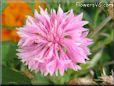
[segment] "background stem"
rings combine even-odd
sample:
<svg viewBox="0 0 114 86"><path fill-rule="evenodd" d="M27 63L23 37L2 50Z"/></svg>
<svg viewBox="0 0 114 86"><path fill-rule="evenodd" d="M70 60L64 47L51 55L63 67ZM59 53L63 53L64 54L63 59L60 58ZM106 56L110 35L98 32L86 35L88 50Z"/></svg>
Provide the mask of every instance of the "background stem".
<svg viewBox="0 0 114 86"><path fill-rule="evenodd" d="M91 38L95 36L107 23L111 20L111 16L110 18L109 16L99 24L93 32L93 33L91 37Z"/></svg>

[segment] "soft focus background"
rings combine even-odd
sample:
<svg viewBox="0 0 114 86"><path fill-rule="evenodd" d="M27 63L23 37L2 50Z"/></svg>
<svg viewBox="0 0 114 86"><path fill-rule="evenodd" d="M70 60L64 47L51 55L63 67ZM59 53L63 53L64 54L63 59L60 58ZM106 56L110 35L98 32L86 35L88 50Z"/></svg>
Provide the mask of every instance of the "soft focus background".
<svg viewBox="0 0 114 86"><path fill-rule="evenodd" d="M89 0L57 0L44 0L16 0L2 0L2 9L0 13L0 15L2 18L2 24L0 24L0 27L2 27L2 39L0 39L2 43L2 84L14 84L18 85L25 84L71 84L78 84L76 85L83 84L110 84L114 84L114 71L113 73L114 65L114 41L113 37L114 31L114 5L105 7L102 5L99 7L82 7L78 5L76 5L76 1L82 3L82 4L87 3L85 4L90 3ZM75 14L78 14L82 12L84 13L84 19L90 22L89 24L84 27L88 27L90 32L88 36L94 40L94 44L90 46L91 52L92 54L89 56L90 60L85 64L79 64L82 68L82 70L78 71L69 70L65 72L64 76L51 76L49 75L45 77L39 73L32 72L23 64L21 62L17 57L16 54L17 45L19 38L16 32L16 28L24 25L26 17L26 15L33 15L34 9L40 10L38 8L39 5L44 8L48 8L49 11L52 8L57 9L59 4L60 4L64 11L69 11L67 10L73 9ZM114 0L92 0L91 4L92 3L97 3L101 2L106 5L107 4L114 2Z"/></svg>

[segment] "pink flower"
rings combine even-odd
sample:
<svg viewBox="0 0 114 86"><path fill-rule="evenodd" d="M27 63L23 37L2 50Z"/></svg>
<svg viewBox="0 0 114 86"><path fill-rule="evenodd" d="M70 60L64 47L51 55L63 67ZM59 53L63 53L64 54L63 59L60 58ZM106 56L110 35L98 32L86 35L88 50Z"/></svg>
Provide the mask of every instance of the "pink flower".
<svg viewBox="0 0 114 86"><path fill-rule="evenodd" d="M17 54L24 64L25 62L26 66L27 64L29 69L39 71L45 75L47 75L49 72L51 76L52 75L59 71L61 75L64 75L65 70L69 69L78 70L80 69L80 65L79 67L78 63L85 63L85 60L87 60L90 53L89 50L88 45L92 44L92 40L86 37L88 33L88 29L84 28L83 26L89 22L82 20L83 14L84 13L80 13L82 14L74 16L73 10L71 10L67 12L63 12L59 5L58 11L53 10L52 9L50 14L49 14L46 9L45 12L40 6L40 13L38 13L35 9L34 16L35 17L28 16L26 22L25 26L18 28L18 33L21 39L20 40L18 44L19 45L19 49L16 50L20 53Z"/></svg>

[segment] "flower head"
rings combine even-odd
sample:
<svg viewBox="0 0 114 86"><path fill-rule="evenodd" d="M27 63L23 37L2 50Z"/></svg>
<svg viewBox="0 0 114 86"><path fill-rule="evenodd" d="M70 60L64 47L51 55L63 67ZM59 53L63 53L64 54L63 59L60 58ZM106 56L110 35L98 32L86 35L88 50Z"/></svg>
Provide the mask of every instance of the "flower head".
<svg viewBox="0 0 114 86"><path fill-rule="evenodd" d="M83 14L82 12L81 14L75 16L73 12L73 10L71 10L67 12L63 12L63 11L59 5L58 11L57 12L53 9L50 14L49 14L46 9L45 12L40 6L40 13L38 13L35 9L34 16L35 17L28 16L26 22L25 26L21 27L18 29L18 33L21 39L20 40L18 44L19 45L18 54L17 54L22 61L23 62L27 65L28 65L29 69L39 71L45 75L47 75L49 72L51 76L52 75L59 71L61 75L64 75L64 71L68 69L79 70L80 68L81 67L77 64L80 63L85 63L85 60L88 59L88 55L90 54L88 46L89 45L92 43L92 40L88 38L87 39L88 29L84 28L83 26L89 22L82 20Z"/></svg>

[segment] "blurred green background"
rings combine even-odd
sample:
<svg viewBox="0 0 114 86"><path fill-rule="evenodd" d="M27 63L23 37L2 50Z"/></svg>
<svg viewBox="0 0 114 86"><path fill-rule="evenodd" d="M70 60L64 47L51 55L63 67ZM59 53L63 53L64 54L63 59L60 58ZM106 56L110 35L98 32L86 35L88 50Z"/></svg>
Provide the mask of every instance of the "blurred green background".
<svg viewBox="0 0 114 86"><path fill-rule="evenodd" d="M114 31L114 3L113 6L108 4L113 2L112 1L114 0L92 0L91 2L88 0L37 0L4 0L0 3L2 3L2 8L0 14L2 18L2 24L0 24L2 33L2 37L1 41L2 45L2 84L14 84L18 85L25 84L34 84L32 85L39 84L78 84L76 85L85 84L114 84L113 80L114 80L113 76L114 76L113 70L114 68L114 41L113 37ZM84 13L84 19L90 22L85 27L89 28L90 33L89 33L88 37L93 39L95 43L91 45L90 48L92 54L89 56L90 60L85 64L79 64L82 68L82 70L78 71L69 70L65 72L64 76L59 76L61 75L56 76L52 76L48 75L49 76L44 76L39 73L35 73L33 70L32 72L17 58L16 53L17 45L19 38L17 34L16 33L16 28L24 25L25 19L26 19L25 15L33 15L34 9L40 10L38 8L39 5L45 9L46 7L50 11L52 8L57 10L59 3L65 12L71 9L73 9L75 14L76 15L82 12ZM80 4L76 5L76 2L79 2L81 5L91 3L92 4L97 4L101 2L102 2L101 6L91 7L93 6L88 7L80 6ZM109 5L107 6L104 5Z"/></svg>

